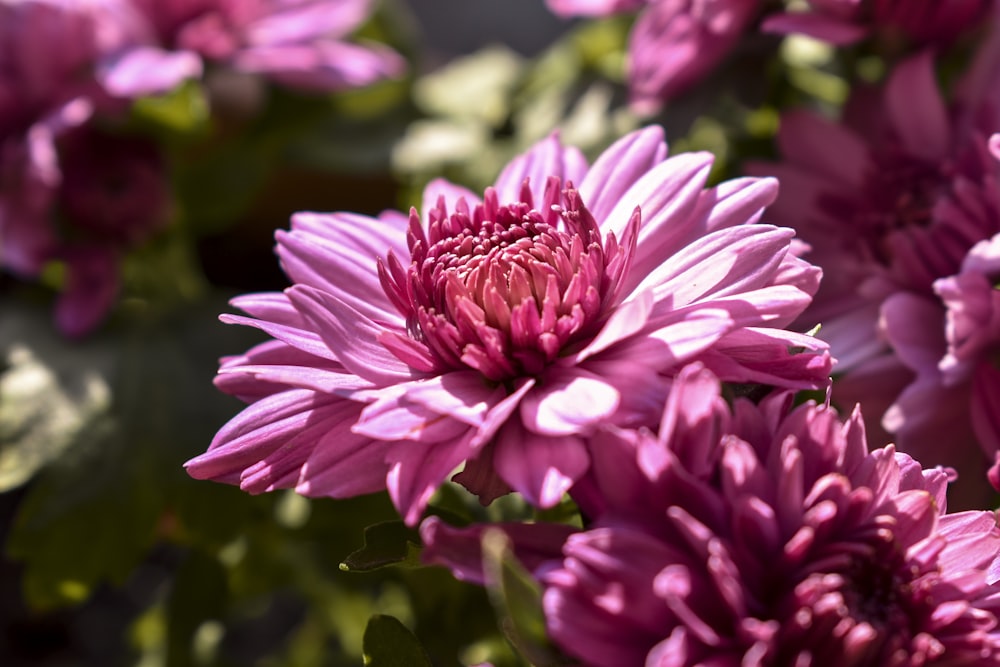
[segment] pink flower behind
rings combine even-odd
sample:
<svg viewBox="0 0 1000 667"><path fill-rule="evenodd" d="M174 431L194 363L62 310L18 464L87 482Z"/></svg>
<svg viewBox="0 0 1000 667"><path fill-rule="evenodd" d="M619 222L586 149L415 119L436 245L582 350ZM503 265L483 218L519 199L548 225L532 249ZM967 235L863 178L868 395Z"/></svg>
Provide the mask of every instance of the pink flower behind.
<svg viewBox="0 0 1000 667"><path fill-rule="evenodd" d="M102 77L105 86L113 94L127 97L164 92L173 88L185 79L201 76L204 61L218 62L240 71L265 75L286 85L315 90L333 90L363 86L383 78L401 74L404 62L395 52L383 46L355 44L345 39L367 19L372 9L370 0L128 0L147 24L146 38L142 43L118 52L105 65Z"/></svg>
<svg viewBox="0 0 1000 667"><path fill-rule="evenodd" d="M563 16L602 16L646 7L640 13L629 39L627 72L632 104L639 113L655 112L663 102L678 95L703 78L728 54L754 18L760 5L760 0L633 0L629 1L567 0L548 0L549 7Z"/></svg>
<svg viewBox="0 0 1000 667"><path fill-rule="evenodd" d="M253 404L220 431L207 453L186 464L192 476L236 483L252 493L290 486L307 495L346 496L377 490L385 485L408 522L415 523L436 487L464 463L459 480L487 501L513 488L541 507L553 505L591 466L585 440L601 422L642 423L658 411L672 374L690 359L703 357L732 381L757 381L760 376L793 388L825 386L831 363L823 344L809 337L780 330L806 307L820 277L814 268L788 253L791 231L754 223L776 192L775 181L744 179L704 189L712 157L695 153L668 158L660 129L650 128L622 138L589 167L581 154L551 137L511 163L481 200L468 190L437 180L424 193L423 215L388 212L376 220L352 214L296 214L290 232L278 232L278 252L294 285L282 294L248 295L233 302L252 317L223 316L225 321L259 327L278 339L222 363L218 385Z"/></svg>
<svg viewBox="0 0 1000 667"><path fill-rule="evenodd" d="M783 194L774 207L774 219L794 226L813 250L805 256L825 268L825 279L807 315L806 326L822 322L821 336L830 342L843 376L834 385L834 398L845 405L861 400L874 419L881 416L871 401L883 396L884 425L901 448L929 464L946 464L970 472L982 466L968 428L968 393L942 383L937 365L945 351L943 308L935 291L936 280L957 274L970 248L1000 232L1000 191L997 166L987 147L988 127L996 122L989 99L967 94L948 107L938 90L931 54L924 53L898 64L882 91L852 100L846 120L838 124L806 112L789 112L783 117L778 141L786 162L776 165L754 165L754 173L776 175L783 183Z"/></svg>
<svg viewBox="0 0 1000 667"><path fill-rule="evenodd" d="M77 336L88 332L102 320L118 294L118 257L120 250L145 238L166 220L167 198L164 168L156 147L136 139L122 138L97 129L90 119L101 111L118 111L118 105L105 96L94 75L99 62L136 40L139 28L126 4L112 0L61 1L53 0L25 0L0 4L0 108L0 264L28 279L38 276L49 261L60 260L66 264L66 285L56 309L57 324L65 334Z"/></svg>
<svg viewBox="0 0 1000 667"><path fill-rule="evenodd" d="M808 0L810 11L782 13L769 17L763 24L763 30L785 34L794 33L804 34L836 45L849 45L873 35L889 38L902 38L919 46L947 44L976 29L988 13L993 0L951 0L947 2L936 0Z"/></svg>
<svg viewBox="0 0 1000 667"><path fill-rule="evenodd" d="M708 75L731 51L757 14L760 0L717 0L709 2L694 0L656 0L638 19L630 37L628 64L631 104L640 112L656 111L662 103L675 97Z"/></svg>

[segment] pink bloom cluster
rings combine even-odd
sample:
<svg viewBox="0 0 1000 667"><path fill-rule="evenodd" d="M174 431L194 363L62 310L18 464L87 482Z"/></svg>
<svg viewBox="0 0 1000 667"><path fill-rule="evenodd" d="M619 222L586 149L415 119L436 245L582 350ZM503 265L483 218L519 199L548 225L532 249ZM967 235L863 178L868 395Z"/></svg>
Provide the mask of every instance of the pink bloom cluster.
<svg viewBox="0 0 1000 667"><path fill-rule="evenodd" d="M627 73L632 106L641 113L653 112L707 76L734 48L760 14L764 5L760 0L547 0L549 7L561 16L606 16L617 13L641 10L629 38ZM761 25L763 31L784 34L803 34L838 45L852 44L866 38L876 38L883 42L902 42L918 46L945 46L975 31L989 15L993 0L955 0L948 2L932 0L809 0L810 10L769 15Z"/></svg>
<svg viewBox="0 0 1000 667"><path fill-rule="evenodd" d="M265 75L283 84L315 90L331 90L364 86L380 79L400 74L405 64L396 53L381 45L353 43L345 39L371 15L372 0L124 0L141 25L141 36L136 42L116 52L102 64L101 78L104 85L112 94L128 97L158 93L173 89L185 79L201 76L205 61L220 63L239 71Z"/></svg>
<svg viewBox="0 0 1000 667"><path fill-rule="evenodd" d="M361 85L400 70L400 57L384 49L347 44L340 39L366 17L370 6L363 0L297 2L253 0L212 2L100 0L4 0L0 8L0 264L22 277L36 278L50 261L65 263L65 285L54 315L61 331L72 336L84 335L98 325L113 305L119 290L118 265L122 252L144 241L169 221L171 196L159 147L147 137L123 134L115 128L129 99L152 92L165 92L201 69L201 56L219 59L243 70L269 74L287 83L325 89ZM176 51L150 46L163 43Z"/></svg>
<svg viewBox="0 0 1000 667"><path fill-rule="evenodd" d="M671 99L702 79L727 55L759 12L760 0L723 0L706 2L699 0L603 0L547 0L552 10L564 16L582 15L603 16L644 7L629 37L628 74L631 101L635 109L644 113L656 110L664 100Z"/></svg>
<svg viewBox="0 0 1000 667"><path fill-rule="evenodd" d="M808 0L809 11L781 13L768 18L761 27L766 31L803 34L837 45L849 45L874 35L891 40L902 39L918 45L945 45L974 30L984 21L992 4L991 0L952 0L946 3L935 0Z"/></svg>
<svg viewBox="0 0 1000 667"><path fill-rule="evenodd" d="M770 179L742 179L704 187L713 157L698 153L669 157L660 129L653 127L627 135L591 164L553 135L510 163L483 197L441 180L427 187L421 212L388 212L375 219L353 214L296 214L290 232L278 232L278 254L293 286L284 292L242 296L233 302L251 317L224 316L224 321L258 327L276 339L223 362L217 385L252 404L221 430L207 452L186 464L192 476L234 483L253 493L289 486L306 495L344 497L385 488L409 523L416 524L433 492L456 468L465 467L457 479L487 502L513 488L538 507L554 506L592 467L587 441L601 423L642 424L658 413L674 375L686 362L700 360L727 381L767 383L790 388L825 388L832 363L823 342L782 329L805 309L819 281L819 271L790 252L792 231L755 223L777 192Z"/></svg>
<svg viewBox="0 0 1000 667"><path fill-rule="evenodd" d="M592 521L582 530L546 524L504 526L523 562L533 569L544 588L544 609L551 637L568 653L593 667L729 665L966 665L995 664L1000 658L1000 532L992 512L945 512L946 470L926 470L891 446L869 452L860 412L842 422L831 408L809 403L794 408L790 392L774 393L757 404L740 397L730 406L721 398L718 378L696 363L679 372L658 432L604 426L593 440L595 484L604 506L590 508ZM449 565L459 577L481 582L484 577L476 558L482 526L456 530L434 517L422 524L426 561Z"/></svg>
<svg viewBox="0 0 1000 667"><path fill-rule="evenodd" d="M1000 170L988 147L988 136L1000 126L996 103L970 75L950 106L939 93L933 56L927 51L899 63L879 90L859 90L839 124L809 112L794 111L784 114L778 140L785 163L753 166L753 173L777 175L785 186L773 210L775 221L793 225L812 249L807 256L825 269L825 279L804 322L823 322L820 336L830 342L843 376L834 386L834 398L847 405L859 400L903 449L926 462L956 466L966 479L980 477L984 460L971 441L976 438L989 454L1000 449L995 407L997 337L993 332L991 241L1000 231Z"/></svg>

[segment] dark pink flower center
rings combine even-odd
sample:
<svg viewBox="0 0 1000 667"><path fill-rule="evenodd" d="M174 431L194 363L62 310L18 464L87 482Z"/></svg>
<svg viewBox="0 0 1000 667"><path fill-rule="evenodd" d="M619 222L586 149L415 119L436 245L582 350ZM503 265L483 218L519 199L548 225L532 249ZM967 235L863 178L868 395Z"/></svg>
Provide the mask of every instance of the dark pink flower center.
<svg viewBox="0 0 1000 667"><path fill-rule="evenodd" d="M409 243L412 264L404 268L392 254L378 270L387 294L407 320L410 338L426 347L439 368L471 368L481 372L487 379L500 382L539 373L569 347L593 334L614 298L628 252L609 234L606 246L598 226L573 189L561 193L558 179L551 179L545 192L546 205L536 209L526 183L519 202L500 206L495 190L487 189L483 203L471 208L461 199L450 213L442 200L428 213L429 225L425 235L416 212L411 213Z"/></svg>

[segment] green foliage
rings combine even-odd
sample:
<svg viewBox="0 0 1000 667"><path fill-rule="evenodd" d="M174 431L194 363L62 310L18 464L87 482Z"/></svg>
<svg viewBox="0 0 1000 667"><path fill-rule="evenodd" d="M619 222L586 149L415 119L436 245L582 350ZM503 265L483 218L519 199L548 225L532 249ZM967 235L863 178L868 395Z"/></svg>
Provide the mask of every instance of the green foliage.
<svg viewBox="0 0 1000 667"><path fill-rule="evenodd" d="M364 547L349 554L340 564L340 569L346 571L369 571L390 565L418 566L420 561L419 537L414 529L407 527L403 521L389 521L367 526L364 531Z"/></svg>
<svg viewBox="0 0 1000 667"><path fill-rule="evenodd" d="M370 619L364 633L364 664L371 667L432 667L431 661L415 636L396 618L386 615L376 615Z"/></svg>
<svg viewBox="0 0 1000 667"><path fill-rule="evenodd" d="M498 617L500 626L507 638L520 654L534 667L549 667L566 664L565 660L552 645L547 636L546 627L542 606L540 586L514 557L509 540L504 533L498 530L488 530L483 536L482 542L484 571L490 598Z"/></svg>

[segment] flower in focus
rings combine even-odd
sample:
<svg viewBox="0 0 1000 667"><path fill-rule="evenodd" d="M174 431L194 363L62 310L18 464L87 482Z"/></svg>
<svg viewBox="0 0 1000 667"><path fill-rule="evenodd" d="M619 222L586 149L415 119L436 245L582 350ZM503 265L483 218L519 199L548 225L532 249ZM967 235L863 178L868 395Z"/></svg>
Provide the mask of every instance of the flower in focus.
<svg viewBox="0 0 1000 667"><path fill-rule="evenodd" d="M883 424L901 448L929 464L947 464L966 471L983 464L975 446L962 447L961 440L970 440L967 395L949 389L920 370L934 368L944 353L943 308L935 292L935 280L957 274L970 248L1000 232L1000 195L997 166L987 147L988 126L996 122L986 103L975 105L964 99L949 108L938 91L931 54L924 53L898 64L879 94L856 99L842 124L805 112L794 111L783 115L778 141L785 163L753 166L753 173L776 175L784 187L772 213L776 222L793 225L812 250L806 257L824 268L825 278L807 315L807 323L822 322L820 336L829 341L843 377L834 384L834 399L845 405L860 401L873 418L886 414ZM943 441L959 446L940 447Z"/></svg>
<svg viewBox="0 0 1000 667"><path fill-rule="evenodd" d="M144 42L118 52L106 62L102 75L103 84L113 95L130 97L169 91L185 79L201 76L204 61L219 62L239 71L263 75L288 86L324 91L364 86L383 78L397 75L403 70L403 61L394 51L380 45L353 43L344 39L368 18L373 8L370 0L128 0L147 26Z"/></svg>
<svg viewBox="0 0 1000 667"><path fill-rule="evenodd" d="M346 213L294 215L291 232L278 232L278 253L293 286L282 293L247 295L232 302L251 317L223 316L224 321L258 327L276 338L222 364L217 386L252 403L218 433L209 451L186 464L192 476L239 484L252 493L290 486L307 495L343 497L385 488L410 524L415 524L434 490L461 464L460 482L487 501L514 488L536 506L553 506L591 466L585 440L601 422L644 423L658 413L673 373L691 359L701 359L725 379L801 388L826 386L831 361L822 341L780 329L804 310L819 279L818 270L789 253L792 231L754 223L777 192L774 180L742 179L704 188L712 157L704 153L669 157L658 127L624 136L589 167L581 154L551 136L509 164L483 197L441 180L426 188L421 214L388 212L376 219Z"/></svg>
<svg viewBox="0 0 1000 667"><path fill-rule="evenodd" d="M881 667L891 665L986 665L1000 660L1000 585L1000 530L991 511L945 512L945 492L950 473L941 469L922 470L916 461L889 446L869 453L859 411L843 423L831 408L809 403L793 408L791 392L774 393L757 405L739 397L730 409L720 396L718 379L694 364L680 373L668 400L659 434L606 426L593 441L594 474L606 506L586 529L567 536L556 561L546 561L535 552L550 538L567 534L564 526L533 524L534 536L520 548L544 587L544 608L550 635L563 650L593 667L626 667L630 665L792 665ZM422 526L426 560L449 565L466 578L477 580L468 537L478 529L450 529L433 517ZM510 532L515 543L525 536Z"/></svg>
<svg viewBox="0 0 1000 667"><path fill-rule="evenodd" d="M717 0L710 2L691 0L661 0L602 2L582 0L547 0L553 11L562 15L602 16L646 6L639 16L629 38L627 74L632 105L640 113L654 112L664 102L678 95L707 75L730 51L756 15L760 0Z"/></svg>
<svg viewBox="0 0 1000 667"><path fill-rule="evenodd" d="M873 35L885 38L901 38L917 45L947 45L981 24L992 4L991 0L952 0L946 3L932 0L807 0L810 10L777 14L766 19L762 27L766 31L784 34L799 33L836 45L849 45Z"/></svg>

